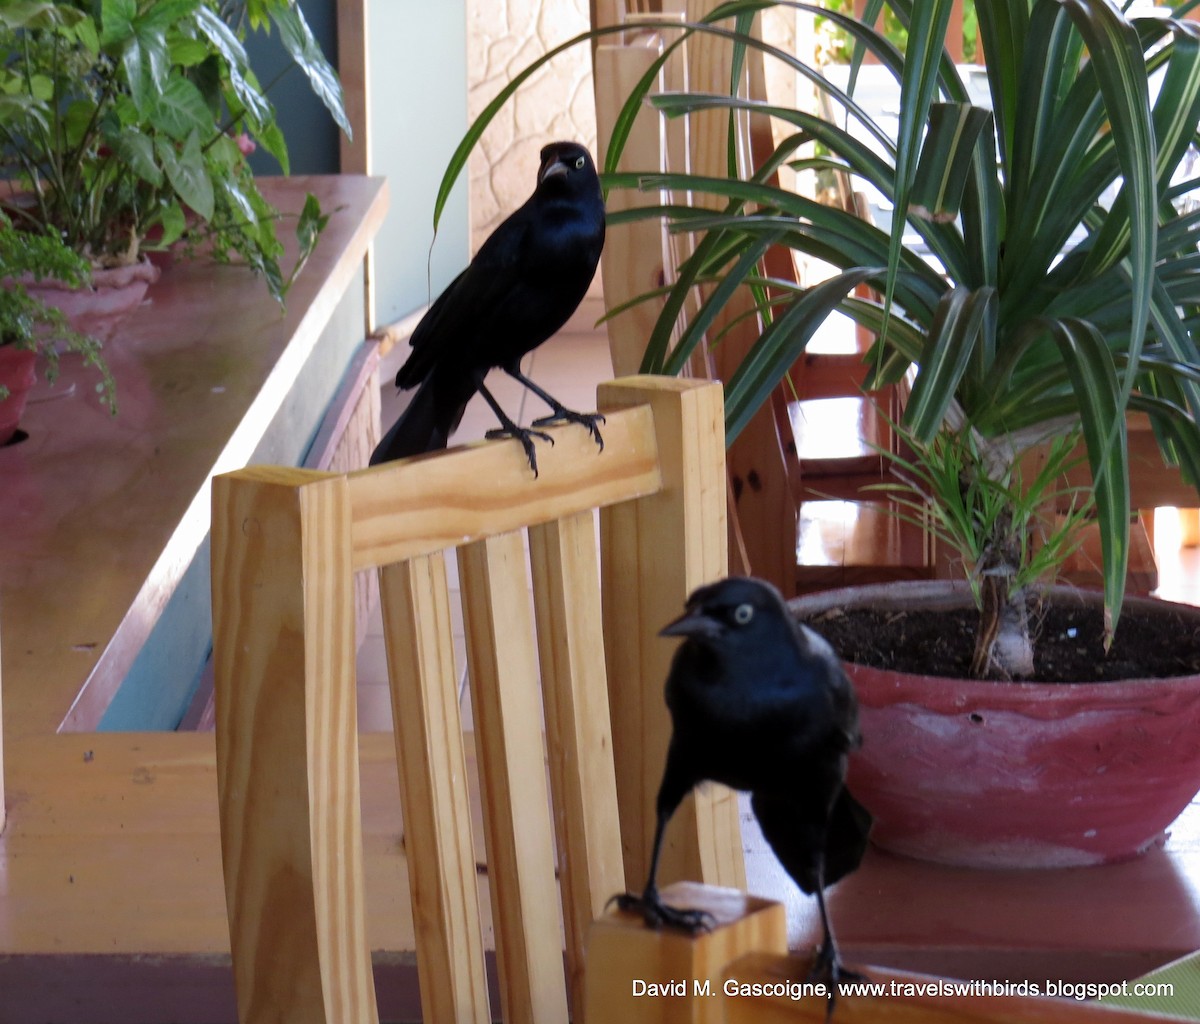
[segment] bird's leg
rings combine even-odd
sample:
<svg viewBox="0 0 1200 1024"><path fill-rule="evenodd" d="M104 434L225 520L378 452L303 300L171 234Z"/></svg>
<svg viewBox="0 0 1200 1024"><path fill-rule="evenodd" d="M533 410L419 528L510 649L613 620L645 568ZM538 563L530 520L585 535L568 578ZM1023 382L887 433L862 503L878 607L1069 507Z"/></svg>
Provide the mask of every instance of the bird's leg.
<svg viewBox="0 0 1200 1024"><path fill-rule="evenodd" d="M862 982L868 980L863 974L845 969L838 952L824 896L824 853L817 857L817 883L815 891L823 929L823 938L810 971L810 980L824 980L828 986L826 1021L831 1020L841 982Z"/></svg>
<svg viewBox="0 0 1200 1024"><path fill-rule="evenodd" d="M609 902L615 902L621 910L641 913L647 926L657 929L664 925L693 934L711 929L714 923L713 916L703 910L671 907L662 901L656 883L658 866L667 822L671 814L660 811L658 815L650 868L646 884L641 894L627 893L617 895Z"/></svg>
<svg viewBox="0 0 1200 1024"><path fill-rule="evenodd" d="M475 380L476 388L494 412L501 424L500 428L487 431L484 437L491 439L511 437L520 440L535 478L539 475L533 438L541 439L553 445L554 441L552 436L545 432L520 427L510 418L484 385L482 373Z"/></svg>
<svg viewBox="0 0 1200 1024"><path fill-rule="evenodd" d="M598 425L605 422L605 417L598 413L581 413L569 409L518 370L506 368L506 372L534 393L552 409L552 415L534 420L534 426L544 426L559 422L568 422L580 424L587 429L602 451L604 444Z"/></svg>

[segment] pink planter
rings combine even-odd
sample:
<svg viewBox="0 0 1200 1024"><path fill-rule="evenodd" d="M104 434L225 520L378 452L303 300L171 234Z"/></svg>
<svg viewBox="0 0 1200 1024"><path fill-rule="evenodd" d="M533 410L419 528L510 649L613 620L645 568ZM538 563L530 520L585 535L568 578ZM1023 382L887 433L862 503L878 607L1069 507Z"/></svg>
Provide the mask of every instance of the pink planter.
<svg viewBox="0 0 1200 1024"><path fill-rule="evenodd" d="M135 311L143 300L148 287L160 277L160 268L144 258L136 264L108 269L93 269L91 288L76 289L54 280L33 281L26 279L21 280L29 294L62 311L75 330L107 343L114 335L121 322Z"/></svg>
<svg viewBox="0 0 1200 1024"><path fill-rule="evenodd" d="M0 445L6 444L14 436L25 407L28 393L36 380L35 367L36 355L33 351L17 348L11 345L0 345L0 386L6 387L9 393L7 398L0 399Z"/></svg>
<svg viewBox="0 0 1200 1024"><path fill-rule="evenodd" d="M864 744L851 763L849 785L854 794L876 817L872 840L889 851L938 862L975 867L1054 867L1095 864L1132 857L1165 840L1164 831L1200 790L1200 677L1070 684L996 683L905 674L845 664L858 695ZM828 608L898 601L906 608L970 601L965 591L949 584L920 582L880 585L820 593L791 603L804 617ZM1057 587L1064 598L1099 603L1099 596ZM1200 630L1200 608L1185 608ZM1160 603L1145 599L1128 599L1126 606Z"/></svg>

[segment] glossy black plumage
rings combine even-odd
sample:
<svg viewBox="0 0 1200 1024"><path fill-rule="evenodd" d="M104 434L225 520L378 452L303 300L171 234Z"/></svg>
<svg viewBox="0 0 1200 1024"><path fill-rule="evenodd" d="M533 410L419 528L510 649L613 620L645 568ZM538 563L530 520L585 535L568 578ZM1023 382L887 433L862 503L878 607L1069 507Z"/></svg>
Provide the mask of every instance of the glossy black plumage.
<svg viewBox="0 0 1200 1024"><path fill-rule="evenodd" d="M484 385L485 374L500 367L545 401L553 412L534 426L562 420L583 424L602 447L598 416L569 411L520 372L521 359L562 327L582 300L595 273L605 235L604 205L596 170L587 149L570 141L544 146L534 194L490 235L469 265L435 301L412 334L410 355L396 376L400 389L418 388L412 402L376 448L371 464L444 447L476 390L483 394L502 425L487 436L513 436L521 440L533 469L537 470L532 438L550 439L544 432L520 428L506 414Z"/></svg>
<svg viewBox="0 0 1200 1024"><path fill-rule="evenodd" d="M819 635L794 620L777 590L761 580L731 577L693 592L684 615L663 629L663 635L683 637L666 682L666 698L674 727L657 800L657 825L650 873L643 894L618 897L621 907L639 910L650 924L696 929L707 924L702 913L665 906L657 896L656 871L666 823L689 791L709 779L751 793L751 805L768 844L803 892L817 895L825 933L816 968L834 988L842 972L822 891L858 866L866 848L871 818L844 787L848 755L860 742L855 694L832 649Z"/></svg>

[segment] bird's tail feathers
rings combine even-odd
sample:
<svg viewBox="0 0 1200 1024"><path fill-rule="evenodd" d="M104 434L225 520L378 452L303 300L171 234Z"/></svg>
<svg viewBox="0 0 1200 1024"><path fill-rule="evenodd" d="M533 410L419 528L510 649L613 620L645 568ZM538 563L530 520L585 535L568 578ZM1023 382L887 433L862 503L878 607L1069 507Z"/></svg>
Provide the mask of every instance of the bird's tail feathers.
<svg viewBox="0 0 1200 1024"><path fill-rule="evenodd" d="M869 811L843 786L831 810L827 833L824 870L826 886L832 885L841 878L858 868L867 847L873 818Z"/></svg>
<svg viewBox="0 0 1200 1024"><path fill-rule="evenodd" d="M370 460L370 466L408 456L446 448L451 433L461 420L466 403L448 403L439 399L431 379L427 379L417 390L409 404L375 449Z"/></svg>

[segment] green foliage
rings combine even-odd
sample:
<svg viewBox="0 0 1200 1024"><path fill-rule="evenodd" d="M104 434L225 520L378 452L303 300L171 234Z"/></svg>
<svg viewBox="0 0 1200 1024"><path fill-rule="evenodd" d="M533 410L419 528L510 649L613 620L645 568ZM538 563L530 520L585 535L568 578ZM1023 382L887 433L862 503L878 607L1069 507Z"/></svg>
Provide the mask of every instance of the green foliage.
<svg viewBox="0 0 1200 1024"><path fill-rule="evenodd" d="M239 4L214 0L102 0L98 2L11 0L0 9L0 176L17 182L34 197L31 203L3 202L3 207L20 230L56 234L96 266L133 262L142 249L168 247L187 231L190 242L207 242L219 259L240 258L263 275L273 295L280 300L295 272L285 275L278 264L284 250L275 230L280 215L261 196L237 140L264 146L288 170L287 149L271 103L248 61L243 42L247 30L277 29L287 51L340 125L349 131L337 77L317 46L295 0L248 0ZM307 229L302 237L301 262L307 257L316 238Z"/></svg>
<svg viewBox="0 0 1200 1024"><path fill-rule="evenodd" d="M111 412L116 413L114 381L101 354L101 342L71 329L63 313L30 295L22 282L25 277L37 280L52 278L78 286L88 284L91 269L84 260L55 237L38 235L16 230L9 219L0 210L0 346L9 345L37 352L45 358L47 378L52 382L57 375L60 349L80 354L85 364L96 369L102 377L96 388ZM7 397L7 389L0 386L0 399Z"/></svg>
<svg viewBox="0 0 1200 1024"><path fill-rule="evenodd" d="M928 442L898 425L891 424L901 440L901 452L876 446L876 450L890 465L895 479L866 489L885 494L896 515L933 535L942 544L956 553L979 609L983 611L982 582L984 574L1002 572L1005 599L1037 583L1054 582L1067 558L1080 546L1080 531L1092 513L1095 499L1082 488L1062 485L1063 476L1084 459L1077 452L1079 431L1070 431L1048 438L1034 477L1028 480L1022 461L1000 456L973 430L942 425Z"/></svg>
<svg viewBox="0 0 1200 1024"><path fill-rule="evenodd" d="M817 15L814 20L819 42L818 59L830 64L850 64L853 57L853 42L850 34L824 15ZM982 62L982 55L977 52L978 19L974 0L962 0L963 11L962 54L964 63ZM889 9L883 11L882 35L902 53L905 49L908 33L904 23L894 10ZM852 17L854 13L854 0L824 0L823 7Z"/></svg>

